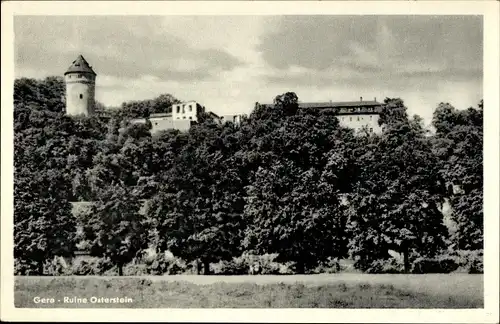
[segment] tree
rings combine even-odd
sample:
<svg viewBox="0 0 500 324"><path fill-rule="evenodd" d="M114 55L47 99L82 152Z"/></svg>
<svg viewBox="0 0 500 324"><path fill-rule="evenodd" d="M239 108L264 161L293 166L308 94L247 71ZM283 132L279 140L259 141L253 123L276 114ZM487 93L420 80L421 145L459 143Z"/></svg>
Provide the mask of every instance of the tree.
<svg viewBox="0 0 500 324"><path fill-rule="evenodd" d="M469 249L474 250L483 248L483 126L483 104L481 100L477 109L471 108L464 110L458 110L446 103L441 103L436 110L433 117L433 125L437 131L434 140L434 151L439 160L442 175L451 189L448 194L449 201L452 208L452 218L458 226L453 239L459 249Z"/></svg>
<svg viewBox="0 0 500 324"><path fill-rule="evenodd" d="M144 118L148 117L152 114L157 113L171 113L172 111L171 105L181 102L176 98L169 94L162 94L154 99L143 100L126 102L123 103L120 109L118 109L117 113L124 118L128 119L137 118Z"/></svg>
<svg viewBox="0 0 500 324"><path fill-rule="evenodd" d="M269 157L270 164L261 163L253 175L247 188L247 199L243 215L249 222L244 243L246 248L257 253L279 253L279 260L296 262L298 271L302 273L330 257L343 257L346 251L345 230L346 221L344 208L342 204L342 194L348 190L350 173L349 166L348 141L352 139L352 131L341 128L335 116L327 115L318 115L290 116L278 127L271 128L268 133L261 138L262 142L257 145L257 154ZM321 240L317 239L321 234Z"/></svg>
<svg viewBox="0 0 500 324"><path fill-rule="evenodd" d="M284 116L292 116L296 114L299 108L298 101L298 96L293 92L288 92L281 95L279 95L274 99L275 109L282 110L281 114Z"/></svg>
<svg viewBox="0 0 500 324"><path fill-rule="evenodd" d="M71 207L66 193L71 192L64 174L54 169L40 169L32 170L33 164L28 166L15 168L14 195L14 257L21 265L18 274L25 275L43 275L43 264L55 256L72 256L75 250L76 225L71 212Z"/></svg>
<svg viewBox="0 0 500 324"><path fill-rule="evenodd" d="M352 239L350 245L352 254L356 259L356 266L364 270L370 269L374 261L387 258L389 248L403 254L405 272L409 272L412 260L418 256L433 257L444 248L448 230L443 223L443 216L440 211L445 195L445 186L440 174L439 165L433 152L430 140L426 136L418 119L390 123L380 137L367 138L365 150L358 161L359 175L350 202L352 212L350 222Z"/></svg>
<svg viewBox="0 0 500 324"><path fill-rule="evenodd" d="M182 147L171 170L167 170L158 194L153 197L148 207L147 216L155 220L160 239L158 249L163 250L169 250L175 255L189 261L200 260L204 266L204 273L209 274L209 263L229 259L237 254L240 249L239 244L243 230L242 225L243 189L237 166L232 158L233 150L231 144L227 139L232 136L235 129L231 124L218 125L208 120L206 122L192 127L186 137L187 142Z"/></svg>
<svg viewBox="0 0 500 324"><path fill-rule="evenodd" d="M407 108L404 104L403 100L399 98L384 98L384 104L381 111L378 122L380 126L385 125L401 122L408 120Z"/></svg>
<svg viewBox="0 0 500 324"><path fill-rule="evenodd" d="M39 80L27 78L22 78L14 80L14 108L29 105L37 109L45 109L54 112L64 112L65 108L64 99L65 101L65 85L62 77L48 77L42 80Z"/></svg>
<svg viewBox="0 0 500 324"><path fill-rule="evenodd" d="M70 150L68 143L68 130L72 129L71 119L67 118L60 112L53 112L47 109L42 109L34 99L29 103L17 102L15 108L14 161L14 256L23 266L17 269L21 274L43 274L43 263L55 256L71 256L75 248L75 223L71 213L71 172L67 169Z"/></svg>
<svg viewBox="0 0 500 324"><path fill-rule="evenodd" d="M128 188L116 185L107 187L100 193L99 198L93 206L92 213L87 214L83 220L83 239L89 245L91 255L101 257L109 260L118 267L119 276L123 275L123 267L137 256L140 251L148 248L148 223L144 215L140 213L141 202L137 198Z"/></svg>

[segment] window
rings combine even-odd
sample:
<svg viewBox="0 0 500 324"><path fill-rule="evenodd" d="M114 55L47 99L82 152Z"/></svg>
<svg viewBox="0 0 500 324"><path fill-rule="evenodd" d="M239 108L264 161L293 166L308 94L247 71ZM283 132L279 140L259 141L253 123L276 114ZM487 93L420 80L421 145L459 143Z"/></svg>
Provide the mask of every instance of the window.
<svg viewBox="0 0 500 324"><path fill-rule="evenodd" d="M370 128L370 133L373 133L373 128Z"/></svg>
<svg viewBox="0 0 500 324"><path fill-rule="evenodd" d="M78 78L82 78L82 74L78 74Z"/></svg>
<svg viewBox="0 0 500 324"><path fill-rule="evenodd" d="M190 115L189 119L191 120L192 118Z"/></svg>
<svg viewBox="0 0 500 324"><path fill-rule="evenodd" d="M374 116L370 116L370 120L372 120L372 117Z"/></svg>
<svg viewBox="0 0 500 324"><path fill-rule="evenodd" d="M352 121L352 117L349 117L349 121Z"/></svg>
<svg viewBox="0 0 500 324"><path fill-rule="evenodd" d="M183 119L186 119L186 116L183 116Z"/></svg>
<svg viewBox="0 0 500 324"><path fill-rule="evenodd" d="M189 111L192 112L192 105L189 105Z"/></svg>
<svg viewBox="0 0 500 324"><path fill-rule="evenodd" d="M360 117L358 115L357 120L358 121L360 121Z"/></svg>
<svg viewBox="0 0 500 324"><path fill-rule="evenodd" d="M180 113L180 106L177 106L177 113Z"/></svg>
<svg viewBox="0 0 500 324"><path fill-rule="evenodd" d="M180 117L177 117L177 119L180 119Z"/></svg>
<svg viewBox="0 0 500 324"><path fill-rule="evenodd" d="M158 122L155 122L155 125L158 125Z"/></svg>
<svg viewBox="0 0 500 324"><path fill-rule="evenodd" d="M81 93L79 96L80 99L83 99L83 95Z"/></svg>

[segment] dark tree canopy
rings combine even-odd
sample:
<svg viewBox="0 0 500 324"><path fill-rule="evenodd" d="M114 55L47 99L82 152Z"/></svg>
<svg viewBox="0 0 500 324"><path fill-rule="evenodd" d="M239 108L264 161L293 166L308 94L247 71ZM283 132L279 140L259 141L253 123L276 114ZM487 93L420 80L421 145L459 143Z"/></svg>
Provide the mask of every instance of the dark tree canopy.
<svg viewBox="0 0 500 324"><path fill-rule="evenodd" d="M250 115L239 123L219 123L208 113L200 113L198 120L187 132L172 130L151 134L151 123L138 124L130 119L171 111L171 105L179 102L173 95L163 94L154 99L128 102L115 109L96 103L96 114L89 117L71 117L64 114L64 84L62 78L51 77L43 80L17 79L14 85L14 204L16 273L43 274L43 264L55 256L72 256L77 247L76 223L81 223L84 241L92 254L110 261L123 273L123 267L151 245L161 252L167 250L186 261L196 261L204 265L204 273L210 273L210 263L235 258L245 253L278 254L277 261L293 263L297 272L306 273L329 260L352 257L358 269L377 272L377 264L389 258L389 250L401 253L408 272L416 258L434 258L449 249L481 250L483 242L483 102L476 108L458 110L446 103L440 104L434 114L432 124L436 133L427 132L419 116L409 117L403 99L386 97L379 121L383 131L380 135L343 128L332 111L299 111L299 98L293 91L275 97L272 105L256 105ZM92 213L76 220L70 212L73 201L93 201ZM449 237L441 210L444 202L449 202L457 230Z"/></svg>
<svg viewBox="0 0 500 324"><path fill-rule="evenodd" d="M359 174L351 200L352 208L351 224L353 229L351 248L360 268L369 268L372 262L378 258L387 258L389 249L402 253L405 258L405 270L409 271L410 261L418 256L434 256L444 248L447 232L440 209L445 199L445 185L439 170L439 164L432 151L431 141L426 137L418 120L393 122L381 135L367 141L364 154L359 158Z"/></svg>
<svg viewBox="0 0 500 324"><path fill-rule="evenodd" d="M469 108L465 110L458 110L449 104L441 103L433 114L433 125L436 129L436 137L434 141L434 151L439 160L442 175L451 189L449 193L449 199L452 209L452 218L456 223L458 229L453 240L459 249L483 249L483 102L481 101L477 108Z"/></svg>

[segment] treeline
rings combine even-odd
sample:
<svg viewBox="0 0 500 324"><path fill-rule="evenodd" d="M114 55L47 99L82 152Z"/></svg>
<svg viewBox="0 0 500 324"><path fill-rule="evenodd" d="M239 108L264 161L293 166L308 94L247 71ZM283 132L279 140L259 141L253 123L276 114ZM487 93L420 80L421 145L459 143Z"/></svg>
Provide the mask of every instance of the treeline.
<svg viewBox="0 0 500 324"><path fill-rule="evenodd" d="M293 264L295 273L306 273L320 265L344 258L353 258L355 268L368 272L395 272L390 250L402 255L401 272L428 272L426 265L449 258L461 251L483 251L482 167L483 105L459 111L448 104L440 104L435 111L432 123L436 132L427 132L419 116L409 117L403 100L387 98L380 120L383 134L360 133L340 126L336 117L325 110L298 115L298 97L291 92L276 96L273 109L256 105L251 114L238 125L228 122L222 125L206 117L184 134L173 130L152 136L146 125L128 124L127 119L168 110L170 105L179 101L171 95L162 95L158 99L123 104L121 109L107 110L101 108L96 116L72 118L64 115L64 88L56 77L40 81L25 79L16 80L14 97L15 131L15 200L14 225L16 274L42 274L45 263L57 256L73 256L78 246L118 267L120 275L124 266L152 246L159 252L167 250L186 262L197 261L209 274L211 262L230 261L244 254L275 254L278 262ZM72 201L93 201L91 212L75 218L71 211ZM442 210L445 201L451 205L453 229L445 227Z"/></svg>

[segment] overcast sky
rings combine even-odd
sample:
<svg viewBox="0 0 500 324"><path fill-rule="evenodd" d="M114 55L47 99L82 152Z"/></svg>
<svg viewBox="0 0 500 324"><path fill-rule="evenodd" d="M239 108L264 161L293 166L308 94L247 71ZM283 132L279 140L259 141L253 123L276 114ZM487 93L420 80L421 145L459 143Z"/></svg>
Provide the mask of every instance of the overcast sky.
<svg viewBox="0 0 500 324"><path fill-rule="evenodd" d="M476 105L482 97L483 49L482 18L474 16L124 16L17 16L14 21L15 41L15 76L39 78L51 75L62 75L78 54L82 54L93 67L97 74L96 99L107 105L119 105L124 101L154 98L163 93L169 93L182 100L196 100L218 114L249 113L255 102L271 102L276 95L289 91L295 91L301 101L329 101L372 100L375 96L380 102L386 97L402 97L412 114L418 114L429 121L438 102L448 102L461 109Z"/></svg>

